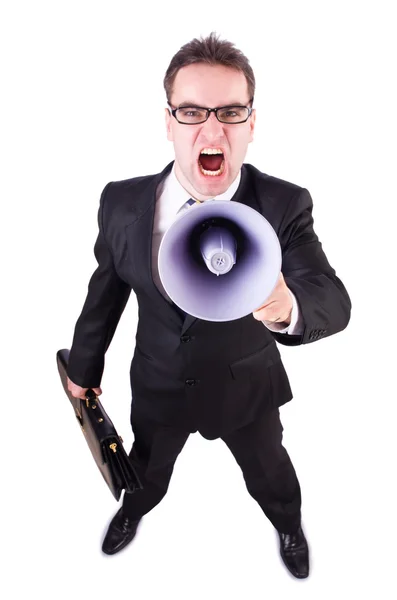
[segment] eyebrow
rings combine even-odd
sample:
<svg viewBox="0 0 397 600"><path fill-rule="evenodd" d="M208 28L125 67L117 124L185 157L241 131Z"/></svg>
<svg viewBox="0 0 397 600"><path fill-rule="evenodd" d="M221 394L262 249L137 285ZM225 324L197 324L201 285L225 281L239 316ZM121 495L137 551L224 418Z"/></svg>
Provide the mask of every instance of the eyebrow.
<svg viewBox="0 0 397 600"><path fill-rule="evenodd" d="M209 107L205 107L194 102L185 101L181 103L180 103L178 107L179 108L191 107L194 108L211 108ZM239 106L244 107L251 101L247 101L247 104L245 104L239 101L235 101L237 102L230 102L227 104L218 106L213 108L217 108L228 107L235 106Z"/></svg>

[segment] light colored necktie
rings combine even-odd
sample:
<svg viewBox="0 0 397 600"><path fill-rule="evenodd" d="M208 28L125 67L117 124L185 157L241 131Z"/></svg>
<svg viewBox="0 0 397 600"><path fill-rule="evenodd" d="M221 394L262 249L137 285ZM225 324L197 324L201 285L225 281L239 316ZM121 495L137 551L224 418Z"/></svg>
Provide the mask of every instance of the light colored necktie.
<svg viewBox="0 0 397 600"><path fill-rule="evenodd" d="M177 214L178 214L187 210L196 204L201 204L201 201L190 198L189 200L184 203L178 211Z"/></svg>

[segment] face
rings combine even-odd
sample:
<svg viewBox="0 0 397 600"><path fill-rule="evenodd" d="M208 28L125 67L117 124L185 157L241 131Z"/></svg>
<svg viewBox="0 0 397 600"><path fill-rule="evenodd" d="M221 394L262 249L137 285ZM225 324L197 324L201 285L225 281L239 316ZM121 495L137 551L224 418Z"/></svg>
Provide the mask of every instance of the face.
<svg viewBox="0 0 397 600"><path fill-rule="evenodd" d="M179 123L166 109L167 138L174 143L176 176L185 189L195 198L201 200L208 199L225 192L237 176L245 157L248 145L253 139L255 119L255 110L245 123L229 124L219 122L214 113L210 113L208 120L202 124L188 125ZM248 106L250 100L246 78L242 72L219 65L194 64L182 68L177 73L170 102L173 109L182 106L195 106L211 108L233 105ZM222 159L212 165L208 165L208 158L203 160L216 174L206 174L200 162L200 155L204 149L222 151L223 161L220 169L214 170Z"/></svg>

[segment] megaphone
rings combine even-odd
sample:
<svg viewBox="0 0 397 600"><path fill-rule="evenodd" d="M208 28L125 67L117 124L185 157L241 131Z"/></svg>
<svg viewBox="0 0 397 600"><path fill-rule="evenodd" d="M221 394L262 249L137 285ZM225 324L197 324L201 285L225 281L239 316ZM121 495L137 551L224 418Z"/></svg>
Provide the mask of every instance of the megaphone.
<svg viewBox="0 0 397 600"><path fill-rule="evenodd" d="M238 202L221 200L212 200L195 205L180 214L164 235L159 248L158 263L159 274L163 287L173 302L185 312L195 317L209 321L220 322L239 319L251 313L263 305L272 292L277 282L281 268L281 249L276 233L268 221L259 213L247 205Z"/></svg>

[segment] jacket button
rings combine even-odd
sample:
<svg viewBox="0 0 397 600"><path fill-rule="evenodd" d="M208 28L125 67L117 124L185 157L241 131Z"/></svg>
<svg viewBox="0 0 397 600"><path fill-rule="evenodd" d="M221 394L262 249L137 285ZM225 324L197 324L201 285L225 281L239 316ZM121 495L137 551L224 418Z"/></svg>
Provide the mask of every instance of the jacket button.
<svg viewBox="0 0 397 600"><path fill-rule="evenodd" d="M188 335L184 335L180 338L182 342L182 343L186 343L190 341L191 341L192 337Z"/></svg>
<svg viewBox="0 0 397 600"><path fill-rule="evenodd" d="M196 380L194 379L188 379L185 381L186 385L191 386L197 385L196 384Z"/></svg>

